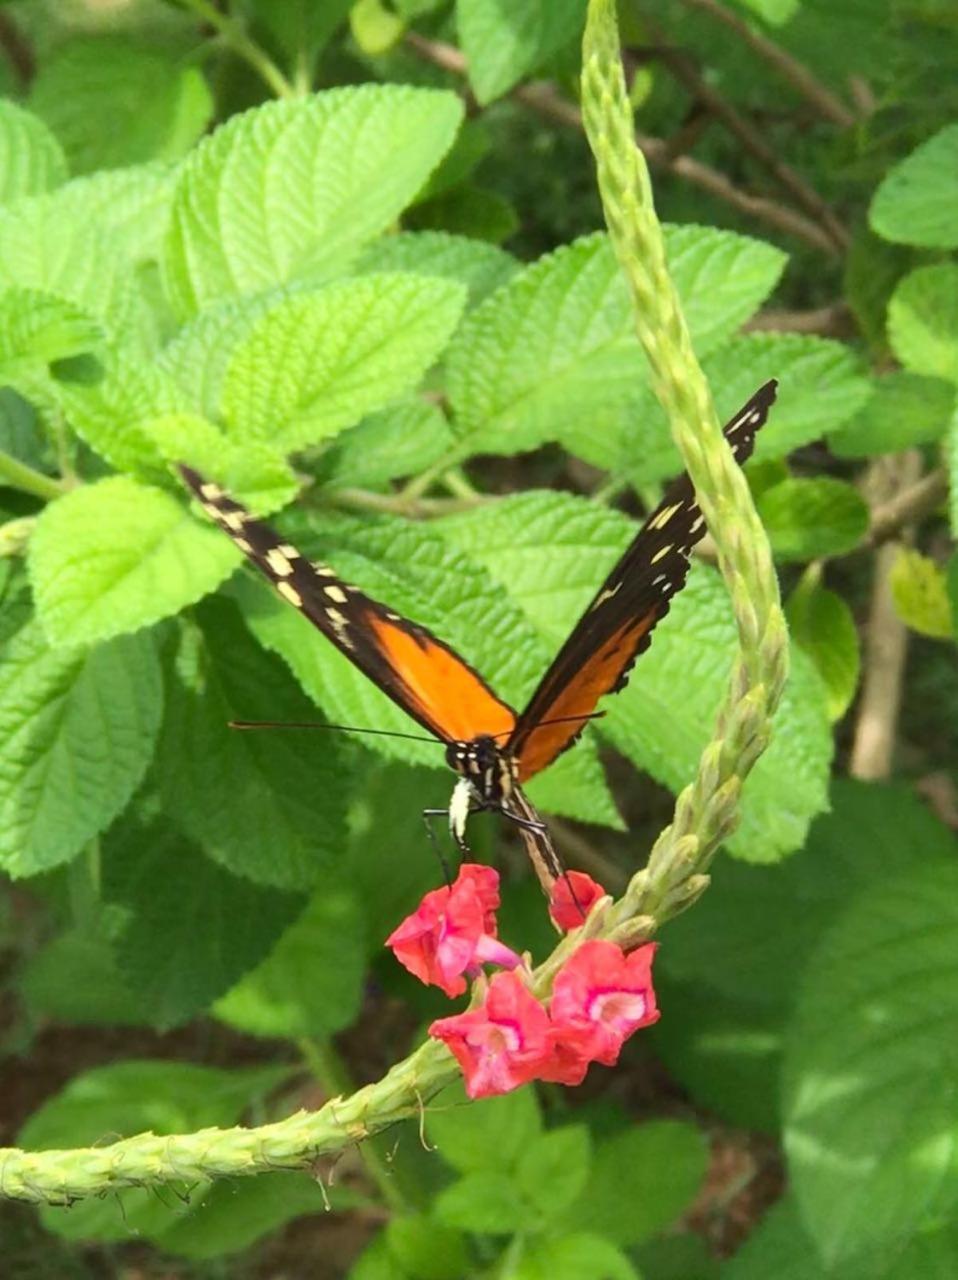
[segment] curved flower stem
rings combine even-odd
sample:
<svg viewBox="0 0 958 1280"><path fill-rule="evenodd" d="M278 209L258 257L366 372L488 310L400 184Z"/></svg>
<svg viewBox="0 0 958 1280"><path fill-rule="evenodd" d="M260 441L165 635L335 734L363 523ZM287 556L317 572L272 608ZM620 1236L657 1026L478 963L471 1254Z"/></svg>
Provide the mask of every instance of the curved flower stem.
<svg viewBox="0 0 958 1280"><path fill-rule="evenodd" d="M258 45L251 39L237 20L221 12L208 0L183 0L184 7L188 8L217 31L225 45L250 66L261 78L278 98L288 98L296 96L297 91L276 65Z"/></svg>
<svg viewBox="0 0 958 1280"><path fill-rule="evenodd" d="M696 779L678 798L672 823L656 841L648 867L633 878L620 903L605 899L594 907L582 928L567 936L533 976L533 989L543 996L562 961L586 938L606 937L631 943L652 935L660 924L695 899L709 883L703 871L712 852L734 826L740 785L768 740L770 719L787 675L787 636L767 542L744 479L725 442L666 270L661 234L653 211L646 167L635 145L620 62L613 0L590 0L585 46L583 103L612 241L633 292L638 331L652 368L654 385L665 407L714 539L733 600L741 650L714 738L702 754ZM315 1113L300 1112L279 1122L254 1128L210 1129L191 1134L163 1136L147 1133L102 1147L61 1151L0 1150L0 1196L58 1204L124 1187L247 1175L273 1169L312 1169L319 1160L409 1117L421 1117L426 1103L461 1074L446 1046L431 1039L378 1081L345 1098L335 1098Z"/></svg>
<svg viewBox="0 0 958 1280"><path fill-rule="evenodd" d="M47 501L52 500L62 495L65 490L62 483L19 461L4 451L0 449L0 486L6 485Z"/></svg>
<svg viewBox="0 0 958 1280"><path fill-rule="evenodd" d="M583 50L583 114L586 131L596 159L600 192L612 244L631 290L637 331L650 365L653 387L666 412L718 551L719 563L732 597L741 648L714 738L702 754L696 780L679 795L672 822L656 842L647 868L637 875L611 914L622 928L619 941L633 937L635 915L653 916L658 924L694 899L705 888L701 872L718 845L735 828L741 784L769 739L771 717L787 677L787 634L767 538L756 513L745 478L724 439L707 382L695 356L675 289L667 272L663 238L655 213L646 161L635 144L632 118L621 63L614 0L590 0Z"/></svg>

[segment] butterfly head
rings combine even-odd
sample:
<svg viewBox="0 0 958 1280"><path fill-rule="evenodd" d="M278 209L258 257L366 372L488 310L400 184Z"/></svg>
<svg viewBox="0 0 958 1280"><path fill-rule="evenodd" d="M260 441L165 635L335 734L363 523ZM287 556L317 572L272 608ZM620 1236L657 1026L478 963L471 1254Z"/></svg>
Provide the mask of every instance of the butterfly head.
<svg viewBox="0 0 958 1280"><path fill-rule="evenodd" d="M450 767L471 783L482 803L497 806L512 794L515 784L515 765L513 759L491 736L481 735L469 741L453 741L446 749L446 760Z"/></svg>

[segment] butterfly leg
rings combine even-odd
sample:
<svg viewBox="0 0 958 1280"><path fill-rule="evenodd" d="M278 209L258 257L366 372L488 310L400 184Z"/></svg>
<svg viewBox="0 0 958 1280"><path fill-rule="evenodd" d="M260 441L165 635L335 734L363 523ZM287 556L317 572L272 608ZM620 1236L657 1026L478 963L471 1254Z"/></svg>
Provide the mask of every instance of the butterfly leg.
<svg viewBox="0 0 958 1280"><path fill-rule="evenodd" d="M426 809L421 812L428 837L441 867L444 880L447 887L452 885L451 869L441 849L431 820L436 817L448 817L448 809Z"/></svg>

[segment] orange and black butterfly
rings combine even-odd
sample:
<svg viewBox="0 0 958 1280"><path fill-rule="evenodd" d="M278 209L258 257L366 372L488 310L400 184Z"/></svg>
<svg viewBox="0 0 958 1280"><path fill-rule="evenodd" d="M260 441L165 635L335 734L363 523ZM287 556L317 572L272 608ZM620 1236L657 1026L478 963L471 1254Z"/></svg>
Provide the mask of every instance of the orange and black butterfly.
<svg viewBox="0 0 958 1280"><path fill-rule="evenodd" d="M453 836L462 850L468 813L492 808L519 826L546 892L563 871L542 822L520 788L576 741L603 696L623 688L635 658L648 647L654 626L668 612L670 599L685 583L691 550L706 531L689 476L677 478L614 567L544 675L524 710L518 715L463 658L425 628L407 620L341 579L333 568L307 559L213 483L182 463L178 471L206 511L275 587L282 598L299 610L376 685L434 737L446 744L445 760L460 777L447 811ZM765 383L723 430L740 465L751 455L755 437L776 397L776 381Z"/></svg>

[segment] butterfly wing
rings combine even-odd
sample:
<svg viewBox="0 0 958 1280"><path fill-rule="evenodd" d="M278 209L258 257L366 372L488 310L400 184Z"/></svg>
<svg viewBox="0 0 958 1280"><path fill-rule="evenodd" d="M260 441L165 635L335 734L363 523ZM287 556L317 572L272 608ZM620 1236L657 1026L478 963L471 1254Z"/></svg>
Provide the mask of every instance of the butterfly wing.
<svg viewBox="0 0 958 1280"><path fill-rule="evenodd" d="M615 566L545 674L528 705L519 717L508 746L517 762L520 782L540 772L575 741L602 696L623 688L635 658L649 646L654 626L668 611L671 598L685 583L691 549L705 534L705 524L687 473L675 481ZM766 382L723 429L740 465L751 455L756 433L764 423L776 396L777 382Z"/></svg>
<svg viewBox="0 0 958 1280"><path fill-rule="evenodd" d="M484 733L505 738L515 726L515 713L493 693L482 677L449 647L423 627L405 619L338 577L333 568L310 561L221 489L189 467L179 463L178 471L205 510L274 586L281 597L303 613L349 660L418 723L443 741L468 741Z"/></svg>

